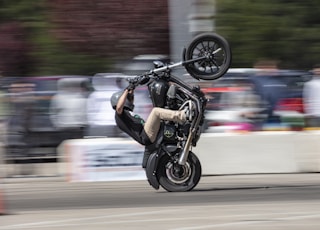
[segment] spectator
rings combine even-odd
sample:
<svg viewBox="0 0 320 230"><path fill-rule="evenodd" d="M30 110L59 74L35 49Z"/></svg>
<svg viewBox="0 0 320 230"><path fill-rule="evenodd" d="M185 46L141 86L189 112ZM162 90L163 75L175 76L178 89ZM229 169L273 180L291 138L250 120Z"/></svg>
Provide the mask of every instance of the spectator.
<svg viewBox="0 0 320 230"><path fill-rule="evenodd" d="M87 99L85 95L81 86L81 82L85 79L68 78L58 80L58 90L57 94L52 97L50 108L50 114L52 122L57 129L64 132L62 138L61 136L61 141L68 139L74 139L83 138L84 134L84 130L87 124L87 118L86 111Z"/></svg>
<svg viewBox="0 0 320 230"><path fill-rule="evenodd" d="M31 154L30 150L31 144L31 132L30 128L35 106L34 101L34 91L35 85L31 83L18 80L20 81L10 84L9 89L10 111L10 116L8 120L7 142L8 150L7 148L8 159L14 159L14 163L29 163Z"/></svg>
<svg viewBox="0 0 320 230"><path fill-rule="evenodd" d="M278 78L279 71L277 67L277 62L268 60L258 61L254 67L259 71L250 77L253 84L253 89L256 94L260 97L261 101L261 112L253 114L245 115L247 117L253 117L256 121L256 128L259 129L263 128L263 125L267 123L274 123L278 124L281 123L281 118L277 115L273 113L279 100L285 98L287 93L287 85Z"/></svg>
<svg viewBox="0 0 320 230"><path fill-rule="evenodd" d="M271 60L267 60L263 59L258 61L254 64L254 68L258 70L257 71L255 75L264 75L269 76L276 75L279 71L277 61Z"/></svg>
<svg viewBox="0 0 320 230"><path fill-rule="evenodd" d="M97 76L93 77L92 83L95 90L88 98L87 108L88 120L88 126L85 134L87 138L88 137L114 137L119 136L123 133L117 126L114 119L114 112L112 108L110 103L110 99L113 93L121 89L121 77L112 75L108 76Z"/></svg>
<svg viewBox="0 0 320 230"><path fill-rule="evenodd" d="M304 112L305 110L306 118L306 125L309 127L320 127L320 64L314 66L313 71L313 77L309 82L305 83L303 90Z"/></svg>

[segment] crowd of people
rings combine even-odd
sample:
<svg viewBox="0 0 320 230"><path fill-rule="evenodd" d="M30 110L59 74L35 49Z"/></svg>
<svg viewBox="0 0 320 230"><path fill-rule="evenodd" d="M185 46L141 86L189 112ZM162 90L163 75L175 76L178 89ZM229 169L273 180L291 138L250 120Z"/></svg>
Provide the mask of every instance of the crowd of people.
<svg viewBox="0 0 320 230"><path fill-rule="evenodd" d="M254 67L262 71L260 71L253 75L251 80L256 83L254 85L254 90L257 94L265 102L265 107L260 113L266 114L266 118L258 125L262 125L264 123L281 123L281 117L275 113L276 107L280 101L292 97L292 96L288 90L288 86L277 77L279 72L276 62L272 61L266 62L259 63ZM303 126L305 127L320 128L320 65L315 65L313 69L310 71L311 79L305 82L302 87L301 101L302 105L303 115Z"/></svg>
<svg viewBox="0 0 320 230"><path fill-rule="evenodd" d="M110 102L110 99L113 93L123 89L123 82L126 77L110 74L113 76L95 76L91 78L81 77L65 77L57 78L53 81L49 78L29 79L18 78L13 80L6 86L1 99L2 108L7 110L6 115L3 116L1 122L6 127L2 129L3 139L12 155L18 156L23 155L25 156L31 146L46 146L56 147L65 140L70 139L92 138L103 137L127 137L117 126L115 120L115 114ZM149 102L145 90L137 89L136 97L137 105L137 110L145 119L151 108L151 101ZM54 91L40 89L39 85L47 85L51 83L50 89L54 89Z"/></svg>
<svg viewBox="0 0 320 230"><path fill-rule="evenodd" d="M320 123L316 121L319 116L318 90L317 83L319 80L319 67L317 66L311 71L303 71L279 69L276 61L270 60L263 60L256 63L252 69L234 69L216 82L208 84L204 89L208 94L209 98L209 106L207 110L207 115L210 132L217 132L233 130L257 131L270 130L302 130L310 127L315 128L320 127Z"/></svg>
<svg viewBox="0 0 320 230"><path fill-rule="evenodd" d="M49 111L50 117L49 121L52 125L54 129L61 131L65 135L60 135L61 141L68 139L91 137L105 137L126 136L117 126L115 121L114 112L110 103L111 96L115 91L123 90L126 86L115 80L115 84L110 84L108 78L98 77L91 79L89 88L87 80L71 78L61 79L57 82L57 93L51 98ZM254 128L251 130L262 130L262 126L267 123L281 123L281 118L274 112L278 101L288 96L286 86L275 77L269 76L277 76L278 70L276 62L272 61L257 62L254 68L260 70L249 76L250 80L254 83L252 89L263 103L263 108L255 112L247 112L240 115L254 121ZM34 92L36 85L27 82L20 81L11 84L8 88L8 99L2 95L2 102L9 102L10 111L6 119L2 119L2 123L6 122L9 128L6 133L11 142L19 142L23 143L27 142L33 123L32 114L36 105ZM304 84L302 93L303 107L303 115L304 127L320 127L320 66L316 65L312 71L312 79ZM146 100L148 98L146 90L136 95L136 101L145 103L142 113L142 117L146 120L151 110L151 103ZM263 117L263 119L253 119L257 117ZM21 151L25 151L22 147Z"/></svg>

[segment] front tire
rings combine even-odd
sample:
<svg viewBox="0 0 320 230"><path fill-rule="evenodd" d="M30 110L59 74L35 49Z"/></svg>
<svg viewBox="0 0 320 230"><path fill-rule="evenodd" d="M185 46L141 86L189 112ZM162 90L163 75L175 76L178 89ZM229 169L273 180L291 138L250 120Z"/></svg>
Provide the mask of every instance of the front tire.
<svg viewBox="0 0 320 230"><path fill-rule="evenodd" d="M169 192L183 192L192 190L199 182L201 177L201 165L199 160L193 152L189 152L189 156L185 165L180 165L175 161L169 155L165 154L160 158L157 169L157 174L158 180L160 184L163 188Z"/></svg>
<svg viewBox="0 0 320 230"><path fill-rule="evenodd" d="M207 57L201 60L190 63L185 66L186 69L191 76L197 79L208 80L213 80L217 79L221 77L226 73L230 66L232 57L231 50L230 46L227 40L223 37L215 33L204 33L195 37L190 43L187 48L186 52L185 61L197 59L204 57Z"/></svg>

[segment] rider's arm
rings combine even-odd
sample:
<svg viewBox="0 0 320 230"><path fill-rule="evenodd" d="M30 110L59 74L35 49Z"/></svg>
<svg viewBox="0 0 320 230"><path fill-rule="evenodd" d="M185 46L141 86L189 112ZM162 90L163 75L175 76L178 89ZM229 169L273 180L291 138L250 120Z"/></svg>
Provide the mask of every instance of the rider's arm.
<svg viewBox="0 0 320 230"><path fill-rule="evenodd" d="M118 115L122 114L123 110L126 100L127 96L129 92L128 88L127 90L126 88L123 93L120 97L117 104L116 109L117 114L120 114Z"/></svg>

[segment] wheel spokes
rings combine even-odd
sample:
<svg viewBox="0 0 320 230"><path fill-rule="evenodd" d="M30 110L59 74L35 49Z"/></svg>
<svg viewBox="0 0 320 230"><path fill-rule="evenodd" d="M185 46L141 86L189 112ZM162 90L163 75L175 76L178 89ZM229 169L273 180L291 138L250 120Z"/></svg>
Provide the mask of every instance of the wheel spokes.
<svg viewBox="0 0 320 230"><path fill-rule="evenodd" d="M199 61L194 62L193 65L196 70L203 73L209 74L213 74L219 72L221 67L224 63L219 63L219 58L224 56L223 53L221 54L218 53L223 52L223 48L217 43L215 41L207 40L208 41L203 41L196 45L192 53L192 59L196 59L200 57L207 57L206 59Z"/></svg>

